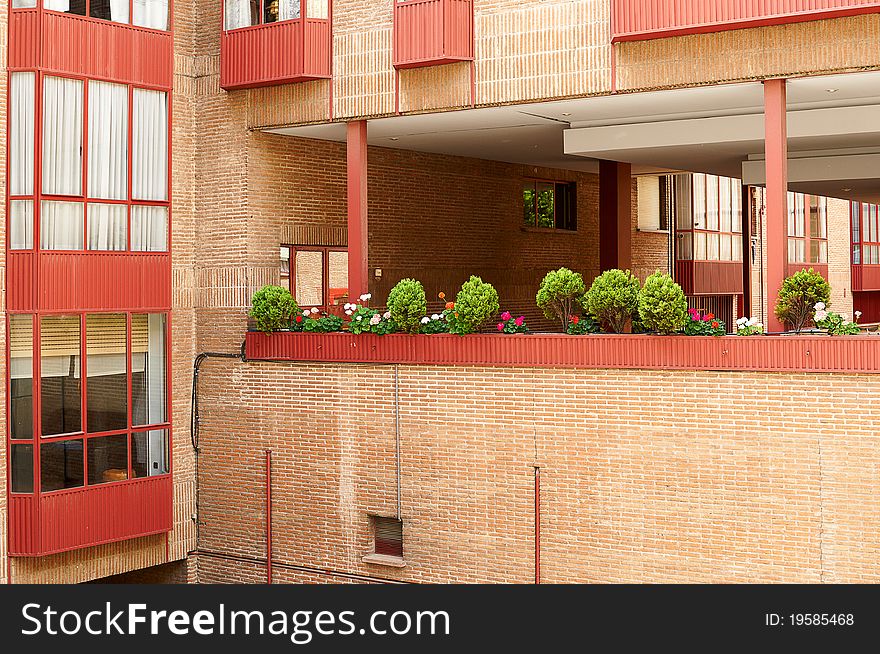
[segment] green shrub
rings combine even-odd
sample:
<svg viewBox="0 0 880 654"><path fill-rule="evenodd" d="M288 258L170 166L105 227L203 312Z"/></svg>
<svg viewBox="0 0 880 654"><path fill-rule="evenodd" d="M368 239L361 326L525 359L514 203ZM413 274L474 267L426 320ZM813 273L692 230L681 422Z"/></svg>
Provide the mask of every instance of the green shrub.
<svg viewBox="0 0 880 654"><path fill-rule="evenodd" d="M686 298L681 288L668 274L655 272L646 281L640 294L639 303L639 313L642 323L646 329L664 334L669 334L679 332L684 328L688 320L688 307Z"/></svg>
<svg viewBox="0 0 880 654"><path fill-rule="evenodd" d="M785 279L779 293L775 309L775 313L778 318L796 332L800 332L803 328L812 318L816 303L829 304L830 292L830 284L820 275L811 268L807 270L801 270Z"/></svg>
<svg viewBox="0 0 880 654"><path fill-rule="evenodd" d="M628 271L613 269L605 272L597 277L583 298L583 309L597 320L604 330L614 333L622 333L625 329L628 321L638 309L639 295L639 281Z"/></svg>
<svg viewBox="0 0 880 654"><path fill-rule="evenodd" d="M448 309L443 313L449 325L450 333L462 335L474 333L500 310L498 294L492 285L484 282L478 277L472 275L469 280L463 284L457 296L452 309Z"/></svg>
<svg viewBox="0 0 880 654"><path fill-rule="evenodd" d="M420 320L425 315L427 308L426 295L421 283L413 279L403 279L396 284L389 294L387 304L391 317L401 331L412 333L417 333L421 325Z"/></svg>
<svg viewBox="0 0 880 654"><path fill-rule="evenodd" d="M256 322L257 328L261 331L269 333L288 326L292 315L298 312L299 308L288 289L280 286L266 285L253 295L252 302L252 307L249 314Z"/></svg>
<svg viewBox="0 0 880 654"><path fill-rule="evenodd" d="M579 304L586 289L582 275L563 267L557 270L548 272L541 284L536 297L537 306L543 310L545 317L559 320L563 331L566 331L571 317L574 313L574 307Z"/></svg>

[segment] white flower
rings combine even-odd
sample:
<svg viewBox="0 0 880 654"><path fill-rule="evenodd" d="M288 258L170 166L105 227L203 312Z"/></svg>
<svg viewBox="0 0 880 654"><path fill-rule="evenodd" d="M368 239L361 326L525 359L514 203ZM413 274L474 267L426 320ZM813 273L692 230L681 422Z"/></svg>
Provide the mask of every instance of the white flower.
<svg viewBox="0 0 880 654"><path fill-rule="evenodd" d="M814 317L814 321L819 322L825 320L828 316L827 312L823 310L817 310L815 313Z"/></svg>
<svg viewBox="0 0 880 654"><path fill-rule="evenodd" d="M749 319L745 317L741 317L735 322L739 325L742 325L748 322Z"/></svg>
<svg viewBox="0 0 880 654"><path fill-rule="evenodd" d="M359 322L363 320L363 317L361 316L357 316L356 318L357 322L358 320Z"/></svg>
<svg viewBox="0 0 880 654"><path fill-rule="evenodd" d="M309 317L310 316L310 312L307 308L306 310L304 310L302 315L305 317Z"/></svg>
<svg viewBox="0 0 880 654"><path fill-rule="evenodd" d="M362 301L369 301L367 300L371 299L371 294L368 293L366 294L361 295L359 299Z"/></svg>
<svg viewBox="0 0 880 654"><path fill-rule="evenodd" d="M348 309L345 311L346 315L351 316L353 313L354 312L350 309Z"/></svg>
<svg viewBox="0 0 880 654"><path fill-rule="evenodd" d="M313 314L317 314L321 312L316 308L314 306L311 310L312 315Z"/></svg>
<svg viewBox="0 0 880 654"><path fill-rule="evenodd" d="M390 311L386 311L384 315L383 313L383 317L386 321L387 320L391 319L391 315Z"/></svg>
<svg viewBox="0 0 880 654"><path fill-rule="evenodd" d="M860 318L862 316L862 312L860 311L856 311L854 315L855 315L856 319Z"/></svg>
<svg viewBox="0 0 880 654"><path fill-rule="evenodd" d="M370 321L370 325L378 325L381 321L381 317L379 314L375 314L371 317Z"/></svg>
<svg viewBox="0 0 880 654"><path fill-rule="evenodd" d="M822 311L822 310L826 309L826 307L825 303L820 301L821 302L817 302L814 306L814 309L818 311Z"/></svg>
<svg viewBox="0 0 880 654"><path fill-rule="evenodd" d="M352 305L349 304L351 303L345 303L344 308L347 311L352 309Z"/></svg>
<svg viewBox="0 0 880 654"><path fill-rule="evenodd" d="M424 324L428 324L430 321L431 320L427 317L423 317L421 320L421 323Z"/></svg>
<svg viewBox="0 0 880 654"><path fill-rule="evenodd" d="M438 314L433 314L430 319L431 320L436 321L441 319L441 316ZM427 319L428 318L424 319L427 320Z"/></svg>
<svg viewBox="0 0 880 654"><path fill-rule="evenodd" d="M848 314L842 314L841 317L844 323L848 323L849 321Z"/></svg>
<svg viewBox="0 0 880 654"><path fill-rule="evenodd" d="M755 326L759 323L758 322L756 318L753 317L748 319L745 321L746 326Z"/></svg>

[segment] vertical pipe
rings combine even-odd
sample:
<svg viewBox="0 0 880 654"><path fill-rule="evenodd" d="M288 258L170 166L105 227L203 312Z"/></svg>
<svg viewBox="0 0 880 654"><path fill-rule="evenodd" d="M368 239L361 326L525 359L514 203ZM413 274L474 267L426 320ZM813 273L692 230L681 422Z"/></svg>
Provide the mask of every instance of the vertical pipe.
<svg viewBox="0 0 880 654"><path fill-rule="evenodd" d="M396 488L397 510L397 519L402 521L401 512L401 450L400 427L399 412L400 414L399 391L399 365L395 365L394 370L394 382L395 424L396 450Z"/></svg>
<svg viewBox="0 0 880 654"><path fill-rule="evenodd" d="M767 323L769 332L779 332L784 330L784 326L775 315L772 308L781 288L785 275L787 264L787 194L788 190L787 167L787 96L785 79L764 80L765 133L766 198L767 297L768 307Z"/></svg>
<svg viewBox="0 0 880 654"><path fill-rule="evenodd" d="M534 490L535 494L534 503L535 533L534 539L535 541L535 584L541 584L540 559L540 523L541 511L540 488L540 466L534 466Z"/></svg>
<svg viewBox="0 0 880 654"><path fill-rule="evenodd" d="M267 584L272 585L272 504L271 481L272 450L266 450L266 520L267 564Z"/></svg>

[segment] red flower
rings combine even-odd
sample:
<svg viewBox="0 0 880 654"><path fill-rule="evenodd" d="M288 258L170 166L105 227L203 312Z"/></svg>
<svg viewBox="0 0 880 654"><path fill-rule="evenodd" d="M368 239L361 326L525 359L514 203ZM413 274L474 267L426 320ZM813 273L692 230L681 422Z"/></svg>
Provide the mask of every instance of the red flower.
<svg viewBox="0 0 880 654"><path fill-rule="evenodd" d="M446 297L444 292L440 292L438 295L438 296L442 301Z"/></svg>
<svg viewBox="0 0 880 654"><path fill-rule="evenodd" d="M303 319L302 315L297 315L295 319L296 322L298 323L302 323Z"/></svg>
<svg viewBox="0 0 880 654"><path fill-rule="evenodd" d="M502 323L498 323L497 327L498 331L502 331L504 330L504 326Z"/></svg>
<svg viewBox="0 0 880 654"><path fill-rule="evenodd" d="M571 324L576 325L578 324L580 320L578 316L571 316L570 319Z"/></svg>
<svg viewBox="0 0 880 654"><path fill-rule="evenodd" d="M521 327L523 325L524 321L524 316L519 316L515 321L515 323L517 327Z"/></svg>
<svg viewBox="0 0 880 654"><path fill-rule="evenodd" d="M450 310L454 308L454 302L447 302L445 306L446 310Z"/></svg>
<svg viewBox="0 0 880 654"><path fill-rule="evenodd" d="M717 329L719 327L719 323L717 321L713 321L711 324L712 327Z"/></svg>

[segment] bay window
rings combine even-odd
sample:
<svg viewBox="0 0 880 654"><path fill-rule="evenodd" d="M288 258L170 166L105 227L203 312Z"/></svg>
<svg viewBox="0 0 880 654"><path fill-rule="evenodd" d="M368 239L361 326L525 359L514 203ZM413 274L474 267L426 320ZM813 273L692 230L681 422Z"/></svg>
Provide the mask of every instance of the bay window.
<svg viewBox="0 0 880 654"><path fill-rule="evenodd" d="M742 260L742 185L738 179L705 174L676 175L673 186L676 199L676 226L678 234L677 259L684 260L732 262Z"/></svg>
<svg viewBox="0 0 880 654"><path fill-rule="evenodd" d="M828 264L827 223L827 198L799 193L788 192L788 217L787 224L788 246L788 263Z"/></svg>
<svg viewBox="0 0 880 654"><path fill-rule="evenodd" d="M858 265L862 264L873 265L880 264L880 205L854 202L851 206L852 248L852 263Z"/></svg>

